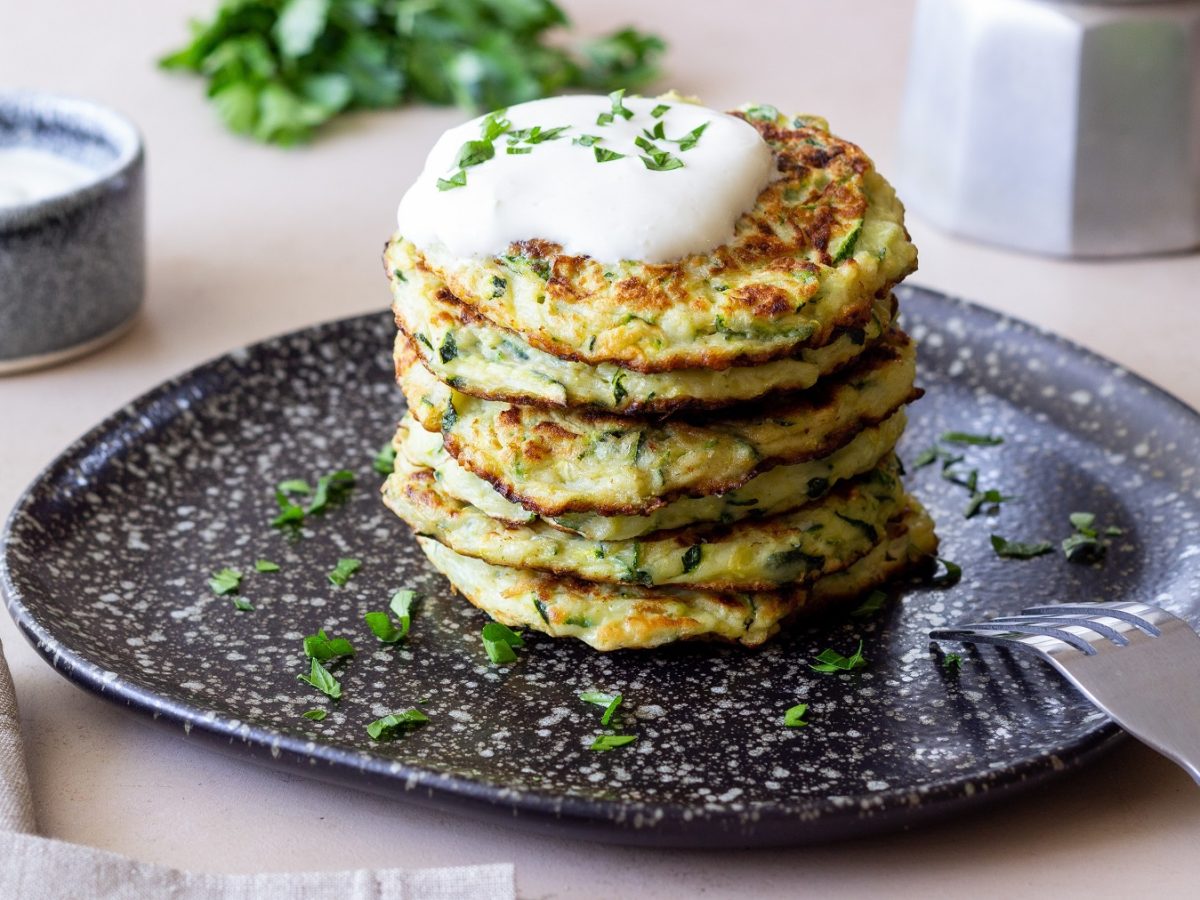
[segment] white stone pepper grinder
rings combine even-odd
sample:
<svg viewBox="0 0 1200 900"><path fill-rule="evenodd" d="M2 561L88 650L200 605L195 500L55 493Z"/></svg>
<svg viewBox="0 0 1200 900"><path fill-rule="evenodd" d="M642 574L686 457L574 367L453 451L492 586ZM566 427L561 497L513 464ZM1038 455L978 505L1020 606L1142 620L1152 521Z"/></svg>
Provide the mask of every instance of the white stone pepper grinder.
<svg viewBox="0 0 1200 900"><path fill-rule="evenodd" d="M916 15L901 126L897 184L908 208L936 225L966 237L1031 252L1061 256L1099 257L1183 251L1200 247L1200 0L1072 0L920 0Z"/></svg>

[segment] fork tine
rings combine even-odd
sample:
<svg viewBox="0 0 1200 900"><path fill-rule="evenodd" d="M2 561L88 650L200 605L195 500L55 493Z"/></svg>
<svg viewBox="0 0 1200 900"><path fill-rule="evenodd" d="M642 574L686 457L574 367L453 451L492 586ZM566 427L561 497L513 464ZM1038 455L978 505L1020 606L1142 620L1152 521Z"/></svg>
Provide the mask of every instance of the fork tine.
<svg viewBox="0 0 1200 900"><path fill-rule="evenodd" d="M1130 611L1128 607L1135 604L1121 603L1095 603L1093 604L1069 604L1047 605L1026 608L1022 612L1027 615L1040 615L1045 614L1057 616L1064 614L1100 615L1122 620L1134 625L1152 637L1161 637L1161 630L1148 620ZM1152 609L1141 604L1136 604L1137 607Z"/></svg>
<svg viewBox="0 0 1200 900"><path fill-rule="evenodd" d="M1029 615L1009 617L1004 617L993 621L1011 622L1021 624L1027 624L1052 623L1058 627L1071 626L1090 630L1120 646L1124 646L1130 643L1129 638L1112 627L1093 618L1082 616L1064 616L1048 614L1044 615Z"/></svg>
<svg viewBox="0 0 1200 900"><path fill-rule="evenodd" d="M1037 635L1041 637L1053 637L1057 640L1069 644L1081 653L1092 654L1097 651L1085 638L1066 630L1049 625L1041 625L1023 622L1016 617L1008 618L1001 617L987 622L974 622L965 627L980 631L1011 631L1021 635Z"/></svg>
<svg viewBox="0 0 1200 900"><path fill-rule="evenodd" d="M1058 640L1088 655L1094 655L1097 651L1087 640L1073 633L1054 627L1029 624L1011 619L1000 618L989 622L971 623L956 629L939 630L931 632L931 637L937 638L943 636L952 639L978 641L980 634L1011 633L1039 636ZM1009 640L1017 644L1018 639L1013 638ZM998 641L981 641L987 643L998 643ZM965 634L972 636L961 636Z"/></svg>
<svg viewBox="0 0 1200 900"><path fill-rule="evenodd" d="M986 643L1001 647L1022 647L1048 654L1052 650L1076 649L1083 653L1096 653L1096 649L1081 638L1063 631L1067 638L1056 634L1048 634L1050 629L1031 629L1020 630L1001 625L996 628L989 622L976 622L966 625L959 625L952 628L934 629L928 633L934 641L961 641L965 643Z"/></svg>

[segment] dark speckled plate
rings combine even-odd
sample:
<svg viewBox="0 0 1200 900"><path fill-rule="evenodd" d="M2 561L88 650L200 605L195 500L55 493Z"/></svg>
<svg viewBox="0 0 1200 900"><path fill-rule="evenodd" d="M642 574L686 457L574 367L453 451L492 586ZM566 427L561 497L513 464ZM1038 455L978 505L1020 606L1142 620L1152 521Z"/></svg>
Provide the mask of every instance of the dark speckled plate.
<svg viewBox="0 0 1200 900"><path fill-rule="evenodd" d="M610 841L689 846L769 845L821 841L907 825L1016 792L1078 765L1112 744L1120 732L1038 663L988 650L967 654L957 677L942 669L925 636L930 627L1043 601L1135 599L1160 603L1196 622L1200 547L1195 525L1200 434L1196 413L1116 366L1028 326L917 288L901 291L905 322L921 343L921 380L929 394L915 407L903 450L909 461L945 428L1003 434L1004 446L967 450L983 485L1019 496L996 515L964 520L965 493L929 467L910 473L911 486L938 518L944 555L963 564L965 579L951 590L910 585L877 618L801 628L758 651L703 645L600 655L577 643L532 636L514 665L489 666L478 637L484 619L429 570L403 525L379 503L371 460L402 409L388 362L392 325L387 313L335 322L238 351L167 383L109 418L51 464L20 502L9 522L2 577L9 608L24 632L53 666L86 689L223 750L325 779L531 829ZM356 469L361 484L348 502L289 539L266 525L275 512L271 486L283 477L308 477L343 466ZM1022 562L995 558L988 535L1059 541L1070 533L1068 514L1080 509L1125 530L1100 566L1073 564L1056 555ZM346 695L334 705L300 682L302 637L320 627L353 638L360 655L339 671ZM361 622L400 585L427 591L406 646L381 647ZM634 746L606 753L589 751L601 711L575 699L587 688L623 692ZM427 727L388 743L372 743L363 726L419 700L432 718ZM811 655L831 646L848 653L862 637L870 666L856 675L822 676L808 667ZM249 572L242 589L256 611L243 613L206 588L208 573L228 565ZM325 575L341 555L363 559L362 571L344 589L331 586ZM810 703L808 728L782 728L783 710L800 701ZM257 556L280 563L279 574L252 574ZM319 724L300 717L312 706L331 710Z"/></svg>

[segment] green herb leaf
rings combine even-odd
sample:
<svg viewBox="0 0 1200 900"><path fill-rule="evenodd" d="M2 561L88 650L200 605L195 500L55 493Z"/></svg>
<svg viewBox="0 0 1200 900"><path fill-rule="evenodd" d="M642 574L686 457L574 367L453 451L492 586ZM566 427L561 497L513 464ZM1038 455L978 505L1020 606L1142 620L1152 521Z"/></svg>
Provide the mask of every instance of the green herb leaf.
<svg viewBox="0 0 1200 900"><path fill-rule="evenodd" d="M960 582L962 575L962 568L954 562L940 557L936 557L936 562L942 566L944 570L943 574L936 575L930 579L930 584L937 587L950 587Z"/></svg>
<svg viewBox="0 0 1200 900"><path fill-rule="evenodd" d="M962 656L956 652L943 655L942 664L943 669L956 675L961 667L963 660Z"/></svg>
<svg viewBox="0 0 1200 900"><path fill-rule="evenodd" d="M1109 526L1104 530L1104 534L1109 537L1123 536L1124 532L1122 528L1115 526Z"/></svg>
<svg viewBox="0 0 1200 900"><path fill-rule="evenodd" d="M682 152L692 149L698 142L700 138L710 123L706 122L689 132L684 138L677 140L681 153Z"/></svg>
<svg viewBox="0 0 1200 900"><path fill-rule="evenodd" d="M604 139L599 136L588 134L583 134L573 139L572 144L581 146L590 147Z"/></svg>
<svg viewBox="0 0 1200 900"><path fill-rule="evenodd" d="M614 404L620 404L623 399L627 396L627 389L623 386L623 381L625 377L625 371L621 370L614 375L612 379L612 385Z"/></svg>
<svg viewBox="0 0 1200 900"><path fill-rule="evenodd" d="M1097 537L1081 533L1077 533L1063 540L1061 544L1062 550L1067 560L1071 562L1093 562L1101 558L1105 553L1105 548Z"/></svg>
<svg viewBox="0 0 1200 900"><path fill-rule="evenodd" d="M605 707L601 720L601 725L608 726L615 712L622 702L622 695L618 693L608 693L592 691L588 691L579 694L579 699L585 702Z"/></svg>
<svg viewBox="0 0 1200 900"><path fill-rule="evenodd" d="M494 145L491 140L473 140L465 143L460 149L455 165L458 169L464 169L481 164L494 157L495 152Z"/></svg>
<svg viewBox="0 0 1200 900"><path fill-rule="evenodd" d="M785 727L806 727L809 723L803 719L808 710L808 703L801 703L793 706L785 712L784 723Z"/></svg>
<svg viewBox="0 0 1200 900"><path fill-rule="evenodd" d="M683 554L682 561L684 574L689 573L696 569L701 562L703 550L701 545L693 545Z"/></svg>
<svg viewBox="0 0 1200 900"><path fill-rule="evenodd" d="M396 457L396 451L393 445L389 442L381 447L373 460L373 467L376 472L382 475L390 475L394 472L394 468Z"/></svg>
<svg viewBox="0 0 1200 900"><path fill-rule="evenodd" d="M439 191L446 191L466 186L467 180L466 170L461 169L448 179L439 178L436 182L436 186Z"/></svg>
<svg viewBox="0 0 1200 900"><path fill-rule="evenodd" d="M863 603L850 613L851 618L868 618L874 615L886 605L888 599L888 595L882 591L874 590L869 595Z"/></svg>
<svg viewBox="0 0 1200 900"><path fill-rule="evenodd" d="M258 573L268 573L280 571L280 566L274 562L264 559L257 559L255 562L255 568Z"/></svg>
<svg viewBox="0 0 1200 900"><path fill-rule="evenodd" d="M813 670L824 673L833 673L841 671L850 671L864 667L868 664L862 654L863 643L860 639L858 647L849 658L832 649L827 649L815 657L818 661L817 665L810 665Z"/></svg>
<svg viewBox="0 0 1200 900"><path fill-rule="evenodd" d="M524 643L521 635L501 623L495 622L490 622L482 628L481 638L486 652L492 663L500 664L512 662L518 659L513 649L523 647Z"/></svg>
<svg viewBox="0 0 1200 900"><path fill-rule="evenodd" d="M342 694L342 688L340 683L321 663L316 657L311 658L310 672L308 675L298 674L297 679L315 688L333 699L338 699Z"/></svg>
<svg viewBox="0 0 1200 900"><path fill-rule="evenodd" d="M417 592L409 589L400 589L393 594L389 603L389 607L401 624L401 630L404 636L408 634L411 624L411 609L417 598Z"/></svg>
<svg viewBox="0 0 1200 900"><path fill-rule="evenodd" d="M306 711L301 715L305 718L312 721L322 721L327 717L327 713L324 709L315 708Z"/></svg>
<svg viewBox="0 0 1200 900"><path fill-rule="evenodd" d="M277 486L277 490L285 494L297 494L306 495L310 494L312 490L307 481L300 479L291 479L280 482Z"/></svg>
<svg viewBox="0 0 1200 900"><path fill-rule="evenodd" d="M598 735L588 749L598 751L608 751L631 744L637 740L637 735Z"/></svg>
<svg viewBox="0 0 1200 900"><path fill-rule="evenodd" d="M212 591L220 597L238 591L243 576L239 571L229 568L225 568L213 573L208 583Z"/></svg>
<svg viewBox="0 0 1200 900"><path fill-rule="evenodd" d="M922 451L914 460L913 465L913 469L919 469L931 464L939 458L940 452L936 446L932 446Z"/></svg>
<svg viewBox="0 0 1200 900"><path fill-rule="evenodd" d="M1096 536L1096 532L1094 528L1095 520L1095 514L1086 512L1075 512L1070 514L1069 519L1071 524L1077 531L1090 536Z"/></svg>
<svg viewBox="0 0 1200 900"><path fill-rule="evenodd" d="M1029 559L1051 552L1054 546L1047 542L1025 543L1008 540L1001 536L993 534L990 539L995 553L1002 558L1021 559Z"/></svg>
<svg viewBox="0 0 1200 900"><path fill-rule="evenodd" d="M620 153L598 146L593 147L595 159L599 163L625 158L625 154Z"/></svg>
<svg viewBox="0 0 1200 900"><path fill-rule="evenodd" d="M192 72L206 79L210 99L225 124L238 133L282 145L306 140L324 123L344 110L390 107L409 102L452 103L475 110L499 107L575 88L604 92L621 85L632 87L653 79L664 45L659 38L627 28L585 43L574 53L550 35L569 23L557 4L548 0L457 0L453 3L361 0L222 0L209 20L193 25L190 43L160 60L162 68ZM501 109L484 121L483 140L492 141L509 127ZM627 115L619 97L613 104L615 115ZM466 184L449 179L444 190Z"/></svg>
<svg viewBox="0 0 1200 900"><path fill-rule="evenodd" d="M775 122L780 116L778 109L771 105L762 104L749 107L743 111L744 115L749 119L756 121Z"/></svg>
<svg viewBox="0 0 1200 900"><path fill-rule="evenodd" d="M340 558L333 570L329 572L328 578L331 583L337 586L344 586L354 574L361 568L362 564L360 560L352 558Z"/></svg>
<svg viewBox="0 0 1200 900"><path fill-rule="evenodd" d="M969 519L975 516L984 505L996 505L1016 499L1012 496L1004 495L996 489L991 489L981 492L976 491L964 511L964 517Z"/></svg>
<svg viewBox="0 0 1200 900"><path fill-rule="evenodd" d="M272 527L280 528L290 525L298 525L304 520L304 508L293 503L284 492L277 490L275 495L277 503L281 511L271 522Z"/></svg>
<svg viewBox="0 0 1200 900"><path fill-rule="evenodd" d="M403 732L412 730L423 725L429 721L429 717L418 709L412 708L403 712L390 714L366 725L367 734L374 740L378 741L391 739Z"/></svg>
<svg viewBox="0 0 1200 900"><path fill-rule="evenodd" d="M670 106L666 104L659 104L654 107L651 112L651 116L654 118L661 118L670 108Z"/></svg>
<svg viewBox="0 0 1200 900"><path fill-rule="evenodd" d="M239 596L232 596L232 601L234 606L237 611L254 611L254 606L249 601Z"/></svg>
<svg viewBox="0 0 1200 900"><path fill-rule="evenodd" d="M996 446L1004 443L1004 438L996 435L981 435L958 431L948 431L941 434L939 440L945 443L965 445Z"/></svg>
<svg viewBox="0 0 1200 900"><path fill-rule="evenodd" d="M353 473L347 470L339 470L319 478L316 490L305 512L306 514L323 513L330 503L335 503L343 501L355 484L356 479Z"/></svg>
<svg viewBox="0 0 1200 900"><path fill-rule="evenodd" d="M343 638L330 638L323 628L314 635L305 636L303 643L304 652L307 657L324 662L342 657L354 655L355 651L349 641Z"/></svg>
<svg viewBox="0 0 1200 900"><path fill-rule="evenodd" d="M532 153L532 147L527 147L511 146L511 145L506 148L506 153L510 155L522 155Z"/></svg>

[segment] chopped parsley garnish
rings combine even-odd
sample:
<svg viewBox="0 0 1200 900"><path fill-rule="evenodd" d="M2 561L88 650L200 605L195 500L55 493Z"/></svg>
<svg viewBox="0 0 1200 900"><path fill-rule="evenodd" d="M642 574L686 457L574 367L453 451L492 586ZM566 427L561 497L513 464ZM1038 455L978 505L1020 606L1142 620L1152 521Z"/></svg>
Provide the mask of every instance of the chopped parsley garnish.
<svg viewBox="0 0 1200 900"><path fill-rule="evenodd" d="M329 504L339 502L344 499L355 484L356 479L353 473L347 470L339 470L327 475L323 475L318 480L317 487L312 499L305 511L306 514L323 513Z"/></svg>
<svg viewBox="0 0 1200 900"><path fill-rule="evenodd" d="M482 628L481 636L484 648L491 662L497 664L509 663L517 659L515 649L523 647L524 643L520 634L498 622L490 622Z"/></svg>
<svg viewBox="0 0 1200 900"><path fill-rule="evenodd" d="M357 571L361 568L362 564L360 560L352 558L340 558L333 570L328 573L328 578L331 583L337 586L344 586Z"/></svg>
<svg viewBox="0 0 1200 900"><path fill-rule="evenodd" d="M395 643L406 637L409 632L411 623L411 607L417 592L410 590L399 590L393 594L389 607L399 620L399 627L394 625L386 612L368 612L364 618L371 630L380 641L386 643Z"/></svg>
<svg viewBox="0 0 1200 900"><path fill-rule="evenodd" d="M1005 495L994 489L983 491L976 491L972 496L964 512L964 518L973 518L985 505L997 506L1002 503L1015 499L1011 496Z"/></svg>
<svg viewBox="0 0 1200 900"><path fill-rule="evenodd" d="M685 552L682 557L683 571L685 574L691 572L698 567L702 558L703 549L701 545L697 544L690 547Z"/></svg>
<svg viewBox="0 0 1200 900"><path fill-rule="evenodd" d="M284 492L276 491L276 500L281 512L271 521L272 527L283 527L289 525L297 525L304 520L304 508L292 502Z"/></svg>
<svg viewBox="0 0 1200 900"><path fill-rule="evenodd" d="M322 721L327 717L327 713L324 709L315 708L306 711L301 715L306 719L313 721Z"/></svg>
<svg viewBox="0 0 1200 900"><path fill-rule="evenodd" d="M613 92L608 95L611 102L611 112L601 112L597 118L596 124L600 126L611 124L617 115L627 120L633 117L633 112L624 106L623 100L625 93L625 89L620 89Z"/></svg>
<svg viewBox="0 0 1200 900"><path fill-rule="evenodd" d="M585 702L604 707L604 711L601 717L601 725L608 726L615 712L622 702L623 698L620 693L611 694L602 692L588 691L579 694L579 699Z"/></svg>
<svg viewBox="0 0 1200 900"><path fill-rule="evenodd" d="M491 140L475 140L466 142L461 148L455 166L461 169L464 169L479 165L494 157L495 152L494 145Z"/></svg>
<svg viewBox="0 0 1200 900"><path fill-rule="evenodd" d="M333 699L339 699L342 693L342 688L340 683L321 663L317 658L313 657L311 661L310 671L309 675L298 674L297 679L315 688Z"/></svg>
<svg viewBox="0 0 1200 900"><path fill-rule="evenodd" d="M689 132L684 138L678 140L679 148L681 152L692 149L698 142L701 136L710 123L706 122Z"/></svg>
<svg viewBox="0 0 1200 900"><path fill-rule="evenodd" d="M599 751L609 751L635 742L637 739L637 735L598 735L589 747L590 750Z"/></svg>
<svg viewBox="0 0 1200 900"><path fill-rule="evenodd" d="M396 457L396 451L393 445L389 442L381 447L373 460L373 467L376 472L383 475L388 475L393 474Z"/></svg>
<svg viewBox="0 0 1200 900"><path fill-rule="evenodd" d="M324 629L319 629L317 633L305 637L303 643L304 652L307 657L324 662L342 657L354 655L355 651L350 642L343 638L330 638Z"/></svg>
<svg viewBox="0 0 1200 900"><path fill-rule="evenodd" d="M411 730L421 726L429 721L429 717L418 709L412 708L403 712L390 714L370 723L366 727L368 735L374 740L378 741L390 739L405 731Z"/></svg>
<svg viewBox="0 0 1200 900"><path fill-rule="evenodd" d="M742 112L749 119L757 121L774 122L779 118L780 114L777 108L771 105L764 104L752 106Z"/></svg>
<svg viewBox="0 0 1200 900"><path fill-rule="evenodd" d="M231 568L224 568L212 575L208 583L213 592L219 596L237 592L240 586L243 576L239 571Z"/></svg>
<svg viewBox="0 0 1200 900"><path fill-rule="evenodd" d="M254 611L254 606L249 601L242 597L233 595L232 600L234 606L237 611Z"/></svg>
<svg viewBox="0 0 1200 900"><path fill-rule="evenodd" d="M306 480L300 479L288 479L277 484L277 490L286 494L296 494L307 495L311 493L312 489Z"/></svg>
<svg viewBox="0 0 1200 900"><path fill-rule="evenodd" d="M832 673L852 670L865 667L868 663L862 655L863 643L860 639L858 647L851 656L847 657L832 649L826 649L816 656L818 664L809 666L815 671L825 673Z"/></svg>
<svg viewBox="0 0 1200 900"><path fill-rule="evenodd" d="M932 446L922 451L917 455L912 464L914 469L920 469L935 462L939 457L940 451L936 446Z"/></svg>
<svg viewBox="0 0 1200 900"><path fill-rule="evenodd" d="M786 710L784 718L784 725L787 727L806 727L809 723L803 719L808 710L808 703L799 703Z"/></svg>
<svg viewBox="0 0 1200 900"><path fill-rule="evenodd" d="M652 109L651 114L652 118L661 118L665 113L669 111L670 107L668 104L659 104Z"/></svg>
<svg viewBox="0 0 1200 900"><path fill-rule="evenodd" d="M581 146L590 147L604 139L596 135L585 134L577 137L572 140L572 144Z"/></svg>
<svg viewBox="0 0 1200 900"><path fill-rule="evenodd" d="M532 153L532 147L521 147L513 145L509 145L506 149L506 153L510 155L522 155Z"/></svg>
<svg viewBox="0 0 1200 900"><path fill-rule="evenodd" d="M258 573L265 573L277 572L281 569L278 564L266 559L257 559L255 562L255 568Z"/></svg>
<svg viewBox="0 0 1200 900"><path fill-rule="evenodd" d="M945 443L965 445L992 446L997 446L1004 443L1004 438L996 435L983 435L957 431L948 431L941 434L939 440Z"/></svg>
<svg viewBox="0 0 1200 900"><path fill-rule="evenodd" d="M660 151L656 152L651 152L650 155L643 155L639 156L646 168L655 171L667 171L682 168L685 164L678 158L665 151Z"/></svg>
<svg viewBox="0 0 1200 900"><path fill-rule="evenodd" d="M446 191L466 186L466 174L465 170L460 170L448 179L438 178L436 184L439 191Z"/></svg>
<svg viewBox="0 0 1200 900"><path fill-rule="evenodd" d="M447 363L457 357L457 347L453 332L447 332L438 351L439 357L443 363Z"/></svg>
<svg viewBox="0 0 1200 900"><path fill-rule="evenodd" d="M1026 543L1010 541L999 535L992 534L990 538L992 546L997 555L1003 558L1020 559L1030 559L1053 551L1053 545L1047 542Z"/></svg>
<svg viewBox="0 0 1200 900"><path fill-rule="evenodd" d="M865 601L849 614L853 618L867 618L874 615L886 605L889 596L881 590L873 590Z"/></svg>
<svg viewBox="0 0 1200 900"><path fill-rule="evenodd" d="M962 656L957 653L944 654L941 664L943 669L952 673L957 674L962 664L963 660Z"/></svg>
<svg viewBox="0 0 1200 900"><path fill-rule="evenodd" d="M930 579L930 584L939 587L949 587L955 585L961 580L962 574L962 568L956 563L940 557L935 557L936 563L940 564L944 571L936 575Z"/></svg>
<svg viewBox="0 0 1200 900"><path fill-rule="evenodd" d="M1068 561L1075 562L1097 562L1106 554L1107 543L1101 540L1101 533L1096 524L1096 514L1085 512L1070 513L1069 520L1076 532L1061 542L1062 549ZM1120 536L1124 531L1118 527L1110 526L1103 531L1104 537Z"/></svg>
<svg viewBox="0 0 1200 900"><path fill-rule="evenodd" d="M620 153L598 146L594 146L593 150L596 161L601 163L615 160L625 158L625 154Z"/></svg>

